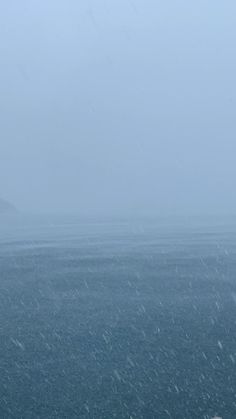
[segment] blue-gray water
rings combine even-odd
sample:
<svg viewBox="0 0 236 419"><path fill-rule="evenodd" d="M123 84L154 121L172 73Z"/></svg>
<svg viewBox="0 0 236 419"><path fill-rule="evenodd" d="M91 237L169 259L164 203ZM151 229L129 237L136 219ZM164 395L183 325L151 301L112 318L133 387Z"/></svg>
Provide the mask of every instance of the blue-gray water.
<svg viewBox="0 0 236 419"><path fill-rule="evenodd" d="M128 418L171 418L190 419L211 418L217 415L225 419L236 418L236 228L222 222L170 223L166 220L152 221L84 222L74 217L25 218L19 217L0 218L0 418Z"/></svg>

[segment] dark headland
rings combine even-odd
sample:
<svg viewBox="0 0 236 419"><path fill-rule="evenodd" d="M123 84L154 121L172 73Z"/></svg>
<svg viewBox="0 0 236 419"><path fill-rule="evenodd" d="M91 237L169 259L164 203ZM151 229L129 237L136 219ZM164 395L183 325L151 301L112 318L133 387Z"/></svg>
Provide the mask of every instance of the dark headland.
<svg viewBox="0 0 236 419"><path fill-rule="evenodd" d="M0 214L7 214L16 213L17 211L15 206L11 203L0 198Z"/></svg>

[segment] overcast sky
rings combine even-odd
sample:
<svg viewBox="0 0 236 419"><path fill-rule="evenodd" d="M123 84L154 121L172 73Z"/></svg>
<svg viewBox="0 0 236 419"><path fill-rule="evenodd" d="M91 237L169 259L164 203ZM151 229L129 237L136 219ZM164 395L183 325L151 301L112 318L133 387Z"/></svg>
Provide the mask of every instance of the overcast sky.
<svg viewBox="0 0 236 419"><path fill-rule="evenodd" d="M175 0L9 0L0 2L0 196L13 202L21 209L32 211L78 211L84 213L155 213L159 214L236 213L236 0Z"/></svg>

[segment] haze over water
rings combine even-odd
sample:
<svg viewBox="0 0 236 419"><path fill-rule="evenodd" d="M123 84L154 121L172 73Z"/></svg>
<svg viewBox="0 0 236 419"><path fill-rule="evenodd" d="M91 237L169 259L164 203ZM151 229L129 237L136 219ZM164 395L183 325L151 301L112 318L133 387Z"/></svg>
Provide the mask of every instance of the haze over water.
<svg viewBox="0 0 236 419"><path fill-rule="evenodd" d="M236 340L235 336L236 302L236 256L235 133L236 1L215 1L105 0L9 0L0 4L0 417L12 419L52 418L121 419L209 419L213 418L236 419Z"/></svg>
<svg viewBox="0 0 236 419"><path fill-rule="evenodd" d="M23 211L119 216L214 214L236 214L234 183L236 174L235 157L235 69L236 1L202 0L193 3L186 0L169 1L149 0L123 0L110 2L106 0L50 0L11 0L0 5L0 118L1 131L0 152L0 197L10 201Z"/></svg>

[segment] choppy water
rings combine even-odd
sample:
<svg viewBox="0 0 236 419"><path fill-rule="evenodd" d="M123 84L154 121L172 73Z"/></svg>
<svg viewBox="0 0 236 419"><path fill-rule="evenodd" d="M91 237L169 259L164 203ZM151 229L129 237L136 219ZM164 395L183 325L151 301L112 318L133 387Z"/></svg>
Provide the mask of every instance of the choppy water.
<svg viewBox="0 0 236 419"><path fill-rule="evenodd" d="M236 230L222 225L177 226L151 222L82 222L75 218L25 219L16 219L0 219L0 418L141 418L211 418L217 415L224 419L236 417Z"/></svg>

